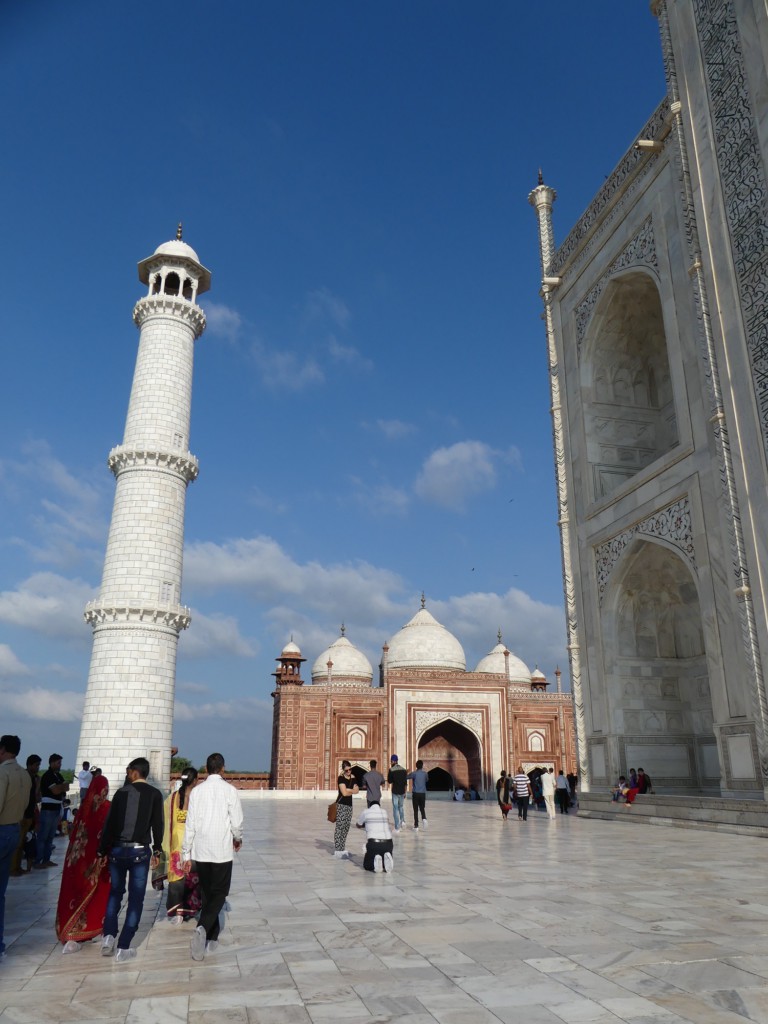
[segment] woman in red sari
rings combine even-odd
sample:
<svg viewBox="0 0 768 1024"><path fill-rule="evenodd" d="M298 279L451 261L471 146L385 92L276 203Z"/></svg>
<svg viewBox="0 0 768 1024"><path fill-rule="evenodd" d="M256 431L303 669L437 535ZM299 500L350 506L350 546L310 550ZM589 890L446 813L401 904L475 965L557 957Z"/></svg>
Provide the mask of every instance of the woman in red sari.
<svg viewBox="0 0 768 1024"><path fill-rule="evenodd" d="M63 869L56 919L56 935L64 944L63 953L79 952L82 943L101 934L110 888L110 877L107 863L101 864L97 853L100 839L110 805L108 798L108 780L99 774L93 778L71 831Z"/></svg>

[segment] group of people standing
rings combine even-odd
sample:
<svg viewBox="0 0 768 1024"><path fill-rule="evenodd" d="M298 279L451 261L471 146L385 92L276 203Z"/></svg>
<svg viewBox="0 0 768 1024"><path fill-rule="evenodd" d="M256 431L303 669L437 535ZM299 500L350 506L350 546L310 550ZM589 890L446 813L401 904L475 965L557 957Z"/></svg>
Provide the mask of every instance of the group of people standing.
<svg viewBox="0 0 768 1024"><path fill-rule="evenodd" d="M358 817L356 826L366 830L367 839L364 868L376 872L393 870L393 835L398 835L405 827L404 802L409 780L412 786L411 796L414 820L413 830L418 832L420 827L427 828L426 805L428 774L423 767L423 761L417 759L415 769L409 772L399 764L398 755L392 754L390 760L390 768L386 780L378 770L376 760L369 761L369 771L362 776L361 784L367 798L367 808ZM344 759L337 782L336 814L334 836L334 857L349 859L346 843L352 821L352 801L361 790L352 772L352 763ZM391 789L394 829L390 828L387 813L381 809L381 794L388 784Z"/></svg>
<svg viewBox="0 0 768 1024"><path fill-rule="evenodd" d="M534 788L538 788L549 818L556 818L555 804L562 815L567 813L575 792L575 775L573 785L561 769L556 777L553 767L539 773L536 780L532 780L520 764L515 775L502 770L496 784L497 799L503 820L507 820L513 805L517 807L519 820L527 821L528 809L531 798L537 796Z"/></svg>
<svg viewBox="0 0 768 1024"><path fill-rule="evenodd" d="M204 782L193 767L183 771L178 787L163 801L162 792L147 782L150 766L146 758L136 758L127 766L125 780L110 802L108 779L92 772L68 838L56 916L56 932L66 954L80 951L84 943L101 935L101 953L120 963L134 959L137 951L130 947L139 925L150 871L154 887L162 889L168 881L166 916L174 926L196 918L189 951L194 960L200 960L217 949L221 913L230 890L233 856L241 848L243 816L238 791L221 777L226 763L219 752L208 756ZM6 886L24 822L29 820L29 799L38 795L35 777L16 762L21 746L18 736L0 736L0 959L5 955L3 936ZM41 855L49 857L53 840L45 815L54 815L41 805L38 838ZM64 778L47 786L44 775L39 791L57 796L66 792ZM118 935L118 919L127 889L125 919ZM57 754L51 770L60 775L61 758ZM54 862L41 862L40 868L55 867Z"/></svg>

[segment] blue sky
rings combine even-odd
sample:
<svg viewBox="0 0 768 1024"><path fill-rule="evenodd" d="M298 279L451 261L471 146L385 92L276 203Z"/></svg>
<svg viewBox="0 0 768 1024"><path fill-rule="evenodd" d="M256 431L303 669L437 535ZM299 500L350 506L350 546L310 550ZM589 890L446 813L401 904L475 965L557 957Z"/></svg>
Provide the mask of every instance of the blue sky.
<svg viewBox="0 0 768 1024"><path fill-rule="evenodd" d="M73 764L92 643L82 606L97 595L113 493L106 453L121 441L138 339L130 311L142 292L135 265L184 223L184 235L214 276L205 305L210 326L196 346L191 445L202 471L188 492L183 599L195 616L180 645L174 742L197 763L218 746L234 769L268 769L273 660L292 633L310 664L347 623L347 634L377 666L382 644L416 612L424 589L428 608L463 642L469 669L494 646L499 626L510 650L551 677L557 663L567 668L535 215L526 200L540 165L557 194L555 237L560 242L665 92L656 23L643 0L543 5L513 2L189 2L183 5L11 0L0 8L0 86L4 95L3 372L0 382L0 731L21 734L25 752L58 750Z"/></svg>

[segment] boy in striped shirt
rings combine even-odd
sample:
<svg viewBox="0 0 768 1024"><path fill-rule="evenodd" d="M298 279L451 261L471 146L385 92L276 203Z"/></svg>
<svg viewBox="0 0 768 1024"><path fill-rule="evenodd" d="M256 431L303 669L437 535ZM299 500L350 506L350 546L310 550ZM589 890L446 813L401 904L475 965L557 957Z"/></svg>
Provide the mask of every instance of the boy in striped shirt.
<svg viewBox="0 0 768 1024"><path fill-rule="evenodd" d="M522 766L518 766L517 773L514 778L514 787L518 810L518 818L527 821L528 805L531 790L529 777L523 771Z"/></svg>

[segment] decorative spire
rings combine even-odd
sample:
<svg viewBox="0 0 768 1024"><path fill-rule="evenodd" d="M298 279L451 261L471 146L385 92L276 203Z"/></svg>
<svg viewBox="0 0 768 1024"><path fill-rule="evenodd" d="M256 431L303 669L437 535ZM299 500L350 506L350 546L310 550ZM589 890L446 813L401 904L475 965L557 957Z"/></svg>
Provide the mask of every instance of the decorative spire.
<svg viewBox="0 0 768 1024"><path fill-rule="evenodd" d="M538 173L538 180L537 184L540 186L544 184L543 173L541 168L539 168Z"/></svg>
<svg viewBox="0 0 768 1024"><path fill-rule="evenodd" d="M421 608L423 609L425 608L426 600L424 591L422 591L421 598Z"/></svg>
<svg viewBox="0 0 768 1024"><path fill-rule="evenodd" d="M346 628L344 623L342 622L340 630L342 638L343 636L344 638L345 634Z"/></svg>
<svg viewBox="0 0 768 1024"><path fill-rule="evenodd" d="M178 224L176 235L176 240L181 241L182 241L182 224L180 221Z"/></svg>
<svg viewBox="0 0 768 1024"><path fill-rule="evenodd" d="M502 632L500 627L499 627L497 635L499 644L500 643L502 643Z"/></svg>

